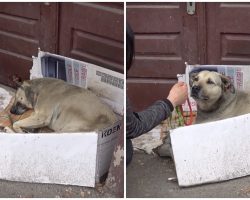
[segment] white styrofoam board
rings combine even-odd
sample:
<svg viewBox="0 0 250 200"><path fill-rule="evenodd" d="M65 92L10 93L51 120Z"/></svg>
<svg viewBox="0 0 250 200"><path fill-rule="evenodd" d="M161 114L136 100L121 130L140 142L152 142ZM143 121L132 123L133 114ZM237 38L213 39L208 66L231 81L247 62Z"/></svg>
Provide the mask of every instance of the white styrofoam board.
<svg viewBox="0 0 250 200"><path fill-rule="evenodd" d="M236 117L218 121L178 128L171 131L171 140L178 181L180 186L191 186L206 183L217 182L236 178L246 176L250 174L250 114L247 114Z"/></svg>
<svg viewBox="0 0 250 200"><path fill-rule="evenodd" d="M0 179L3 179L13 181L32 182L43 183L51 183L94 187L95 185L96 162L97 142L97 134L91 133L81 133L47 134L12 134L0 133L0 144L1 148L0 155Z"/></svg>

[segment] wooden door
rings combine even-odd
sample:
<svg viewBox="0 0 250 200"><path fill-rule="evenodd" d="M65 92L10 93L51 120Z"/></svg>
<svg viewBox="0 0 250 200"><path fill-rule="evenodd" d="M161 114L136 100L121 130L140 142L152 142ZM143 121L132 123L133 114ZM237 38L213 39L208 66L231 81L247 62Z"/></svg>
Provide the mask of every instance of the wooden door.
<svg viewBox="0 0 250 200"><path fill-rule="evenodd" d="M53 3L0 3L0 83L11 85L10 77L15 74L19 76L23 79L29 79L29 71L32 66L32 55L37 55L38 47L45 51L56 52L57 44L57 4Z"/></svg>
<svg viewBox="0 0 250 200"><path fill-rule="evenodd" d="M24 80L29 78L29 71L32 66L32 56L37 54L39 46L44 51L55 53L93 63L119 72L123 72L123 29L124 25L123 14L123 3L0 3L0 83L11 85L10 77L15 74Z"/></svg>
<svg viewBox="0 0 250 200"><path fill-rule="evenodd" d="M127 18L132 27L135 32L135 61L131 69L128 74L127 88L127 92L135 109L140 110L148 106L158 99L166 98L170 88L176 80L176 74L184 72L185 67L184 63L187 62L191 64L239 64L250 65L250 26L247 24L250 17L250 3L224 3L195 3L195 12L192 16L187 13L187 3L129 3L127 7Z"/></svg>
<svg viewBox="0 0 250 200"><path fill-rule="evenodd" d="M124 26L123 3L63 3L60 7L61 14L60 17L60 34L59 53L62 55L74 58L99 65L123 73L124 68L123 65L124 50L123 46L124 31L123 33Z"/></svg>
<svg viewBox="0 0 250 200"><path fill-rule="evenodd" d="M224 2L222 3L206 3L207 18L206 22L207 26L207 55L206 59L208 64L237 64L250 65L250 28L249 24L250 14L250 3L228 3Z"/></svg>
<svg viewBox="0 0 250 200"><path fill-rule="evenodd" d="M198 29L198 23L197 12L194 16L187 14L186 7L186 3L127 3L127 21L132 28L135 34L135 57L133 65L128 73L127 86L127 93L135 110L140 110L148 106L156 100L159 99L166 98L170 88L176 81L176 74L180 73L184 73L185 67L184 62L195 63L200 62L200 56L198 38L199 38Z"/></svg>

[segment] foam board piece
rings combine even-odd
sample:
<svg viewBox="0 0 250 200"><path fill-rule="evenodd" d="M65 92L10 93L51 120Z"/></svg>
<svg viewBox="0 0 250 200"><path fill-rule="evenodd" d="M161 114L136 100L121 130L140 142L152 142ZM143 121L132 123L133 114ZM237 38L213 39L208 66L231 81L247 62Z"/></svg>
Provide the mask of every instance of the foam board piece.
<svg viewBox="0 0 250 200"><path fill-rule="evenodd" d="M214 122L207 123L183 127L172 130L170 134L173 151L174 159L177 175L179 185L184 187L233 179L249 175L250 173L250 129L250 114L240 116Z"/></svg>
<svg viewBox="0 0 250 200"><path fill-rule="evenodd" d="M0 144L1 148L0 155L0 178L6 180L27 182L48 183L52 183L84 186L95 187L95 180L97 144L97 134L89 133L69 133L59 134L49 134L8 134L2 133L0 136Z"/></svg>

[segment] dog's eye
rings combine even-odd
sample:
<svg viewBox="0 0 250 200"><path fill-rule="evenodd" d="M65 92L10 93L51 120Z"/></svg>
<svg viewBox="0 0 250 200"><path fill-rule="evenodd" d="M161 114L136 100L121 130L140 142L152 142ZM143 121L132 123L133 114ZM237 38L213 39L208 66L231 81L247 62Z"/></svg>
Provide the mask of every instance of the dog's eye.
<svg viewBox="0 0 250 200"><path fill-rule="evenodd" d="M198 77L196 77L195 76L194 81L198 81Z"/></svg>
<svg viewBox="0 0 250 200"><path fill-rule="evenodd" d="M207 84L216 84L210 79L208 79Z"/></svg>
<svg viewBox="0 0 250 200"><path fill-rule="evenodd" d="M23 100L22 96L21 99L22 100Z"/></svg>

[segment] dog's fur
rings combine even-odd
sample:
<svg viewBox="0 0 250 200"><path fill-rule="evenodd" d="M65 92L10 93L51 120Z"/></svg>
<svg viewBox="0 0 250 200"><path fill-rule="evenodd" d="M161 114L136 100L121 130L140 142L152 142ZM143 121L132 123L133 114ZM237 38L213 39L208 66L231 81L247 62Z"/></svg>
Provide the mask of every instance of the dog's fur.
<svg viewBox="0 0 250 200"><path fill-rule="evenodd" d="M201 123L219 120L240 115L250 113L250 94L242 91L237 91L234 87L229 78L218 73L213 71L205 71L207 70L196 73L190 73L190 81L191 95L197 103L197 110L198 108L196 123Z"/></svg>
<svg viewBox="0 0 250 200"><path fill-rule="evenodd" d="M28 81L24 81L17 91L15 97L15 101L11 109L11 113L20 115L28 109L34 109L34 113L28 118L18 121L13 124L13 128L15 132L23 132L23 129L32 129L46 126L56 132L83 132L99 130L110 125L116 121L116 116L110 108L105 104L91 91L69 84L61 80L50 78L42 78Z"/></svg>

